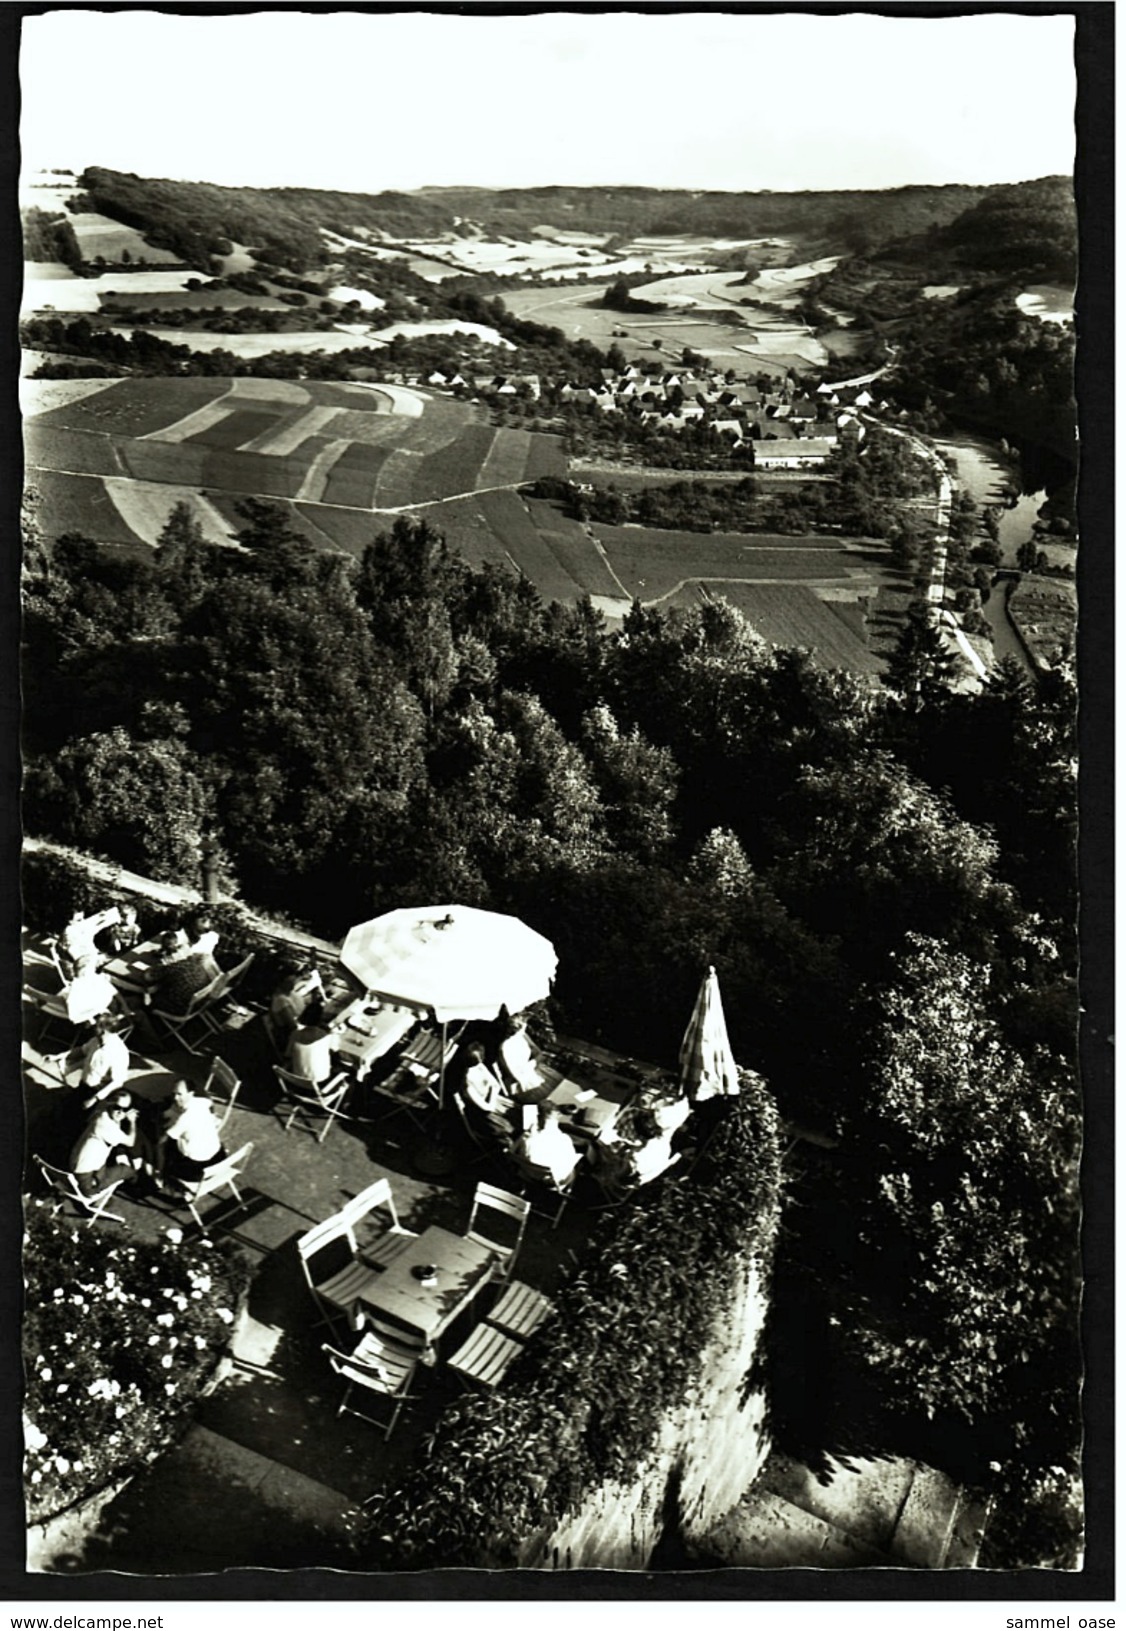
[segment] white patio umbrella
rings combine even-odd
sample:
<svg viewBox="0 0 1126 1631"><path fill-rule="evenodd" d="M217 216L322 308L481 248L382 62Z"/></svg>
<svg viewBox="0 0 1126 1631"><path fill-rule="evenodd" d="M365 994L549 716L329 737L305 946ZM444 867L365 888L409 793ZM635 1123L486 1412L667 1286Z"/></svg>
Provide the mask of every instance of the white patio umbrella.
<svg viewBox="0 0 1126 1631"><path fill-rule="evenodd" d="M451 1020L492 1020L505 1008L514 1015L549 993L558 960L552 943L516 918L461 905L398 909L352 928L344 941L339 959L371 993L391 1002L432 1012L445 1031Z"/></svg>
<svg viewBox="0 0 1126 1631"><path fill-rule="evenodd" d="M680 1086L692 1102L698 1103L716 1096L736 1096L740 1092L737 1069L728 1035L715 968L710 965L699 992L679 1053Z"/></svg>

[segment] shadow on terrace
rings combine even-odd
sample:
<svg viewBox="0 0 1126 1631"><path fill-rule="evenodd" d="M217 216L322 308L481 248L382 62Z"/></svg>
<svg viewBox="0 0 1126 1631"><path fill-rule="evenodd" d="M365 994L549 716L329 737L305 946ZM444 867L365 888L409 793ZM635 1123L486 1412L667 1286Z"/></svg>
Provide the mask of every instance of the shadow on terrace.
<svg viewBox="0 0 1126 1631"><path fill-rule="evenodd" d="M505 1293L503 1266L475 1277L468 1295L448 1298L392 1434L338 1410L344 1387L321 1347L326 1340L350 1352L359 1340L347 1313L330 1329L304 1275L298 1241L383 1177L388 1180L400 1229L420 1236L436 1227L454 1237L465 1237L478 1183L492 1184L531 1203L512 1277L550 1298L567 1278L597 1218L611 1201L583 1158L569 1192L561 1195L526 1179L507 1152L458 1107L457 1067L451 1068L441 1101L434 1078L404 1070L403 1059L439 1034L423 1022L358 1080L355 1061L346 1061L343 1113L325 1121L290 1120L275 1068L280 1058L266 1011L285 947L266 946L207 1027L190 1034L191 1049L147 1017L128 976L114 980L133 1016L127 1086L144 1117L158 1123L177 1078L210 1092L220 1115L229 1096L230 1075L216 1081L213 1062L223 1060L240 1084L221 1137L228 1153L252 1145L236 1178L240 1200L224 1189L198 1202L206 1233L235 1240L252 1270L247 1313L237 1331L232 1372L200 1406L197 1422L221 1441L341 1497L341 1512L401 1475L445 1406L469 1385L448 1364ZM59 1052L75 1039L53 1008L62 980L49 940L29 935L25 941L25 1092L29 1153L63 1168L89 1116L77 1069ZM578 1150L588 1151L601 1121L625 1120L671 1087L671 1078L591 1046L555 1039L540 1053L538 1067L554 1103L561 1103ZM168 1571L236 1564L291 1567L305 1560L283 1552L278 1536L255 1545L249 1513L241 1513L241 1555L225 1554L232 1541L183 1538L182 1560L169 1557L159 1499L148 1499L133 1517L127 1557L107 1566ZM182 1199L140 1182L119 1187L108 1208L125 1221L98 1219L91 1228L148 1236L198 1228ZM340 965L324 950L318 959L331 1008L363 1001L362 993L343 988ZM375 1225L385 1214L373 1211L355 1227L360 1251L381 1255ZM394 1298L374 1311L392 1325L411 1322L410 1280L395 1309ZM29 1163L28 1191L46 1193L43 1174ZM190 1523L219 1525L221 1515L200 1513ZM691 1147L691 1123L677 1133L677 1145ZM378 1399L372 1413L386 1418L386 1399Z"/></svg>

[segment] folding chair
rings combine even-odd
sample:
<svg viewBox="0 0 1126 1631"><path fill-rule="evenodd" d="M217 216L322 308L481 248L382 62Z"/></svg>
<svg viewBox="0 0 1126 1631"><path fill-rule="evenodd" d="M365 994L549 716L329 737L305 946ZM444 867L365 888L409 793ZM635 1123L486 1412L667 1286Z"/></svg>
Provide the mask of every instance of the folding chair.
<svg viewBox="0 0 1126 1631"><path fill-rule="evenodd" d="M287 1057L286 1041L267 1009L261 1016L264 1029L276 1061L283 1064Z"/></svg>
<svg viewBox="0 0 1126 1631"><path fill-rule="evenodd" d="M511 1276L524 1234L531 1203L487 1183L477 1183L465 1237L488 1248L498 1258L504 1280Z"/></svg>
<svg viewBox="0 0 1126 1631"><path fill-rule="evenodd" d="M236 1182L254 1147L253 1142L249 1142L211 1167L197 1180L175 1179L176 1199L183 1200L204 1235L208 1236L208 1228L198 1209L198 1202L225 1187L236 1201L239 1210L244 1203Z"/></svg>
<svg viewBox="0 0 1126 1631"><path fill-rule="evenodd" d="M338 1214L309 1229L297 1242L297 1250L306 1282L323 1317L317 1324L327 1324L335 1334L340 1317L352 1318L356 1304L377 1282L380 1270L364 1262L360 1256L353 1223L345 1214Z"/></svg>
<svg viewBox="0 0 1126 1631"><path fill-rule="evenodd" d="M221 1133L232 1113L242 1083L231 1067L218 1055L214 1055L212 1061L211 1068L203 1088L203 1095L216 1100L224 1106L218 1125Z"/></svg>
<svg viewBox="0 0 1126 1631"><path fill-rule="evenodd" d="M62 986L68 984L73 972L73 964L70 972L65 968L60 948L58 934L46 938L43 943L43 952L46 959L50 961L58 974Z"/></svg>
<svg viewBox="0 0 1126 1631"><path fill-rule="evenodd" d="M33 1158L41 1170L49 1186L58 1198L52 1215L57 1216L67 1201L72 1201L87 1218L88 1225L102 1218L123 1223L127 1220L122 1216L108 1211L108 1204L120 1185L121 1180L115 1180L91 1196L83 1192L74 1173L51 1165L36 1154Z"/></svg>
<svg viewBox="0 0 1126 1631"><path fill-rule="evenodd" d="M181 1014L175 1014L153 1007L152 1013L177 1042L194 1055L204 1040L215 1034L217 1028L209 1017L209 1011L225 977L222 973L194 993L185 1012ZM199 1035L193 1041L188 1034L194 1027L198 1027Z"/></svg>
<svg viewBox="0 0 1126 1631"><path fill-rule="evenodd" d="M255 958L255 953L251 952L243 961L226 972L222 995L233 995L242 983Z"/></svg>
<svg viewBox="0 0 1126 1631"><path fill-rule="evenodd" d="M55 1043L54 1052L61 1056L73 1050L81 1027L69 1017L64 990L46 991L34 985L24 985L23 996L35 1012L38 1023L38 1046L45 1051ZM60 1045L65 1041L66 1047Z"/></svg>
<svg viewBox="0 0 1126 1631"><path fill-rule="evenodd" d="M576 1166L564 1180L558 1182L549 1168L514 1155L512 1163L525 1181L525 1187L531 1187L533 1194L533 1210L535 1197L546 1197L546 1208L543 1215L550 1217L553 1228L557 1227L570 1199L580 1164L576 1159Z"/></svg>
<svg viewBox="0 0 1126 1631"><path fill-rule="evenodd" d="M395 1099L408 1111L424 1107L427 1101L440 1105L443 1074L455 1056L464 1026L459 1025L447 1031L444 1046L441 1032L425 1031L405 1048L399 1065L385 1082L376 1087L376 1092Z"/></svg>
<svg viewBox="0 0 1126 1631"><path fill-rule="evenodd" d="M382 1327L367 1330L351 1354L345 1354L326 1344L322 1346L334 1371L345 1379L346 1386L337 1414L348 1413L379 1427L388 1439L393 1430L404 1403L410 1398L409 1389L415 1375L421 1355L421 1345L412 1345L408 1332L397 1333L393 1336ZM349 1400L357 1387L371 1395L388 1401L391 1407L390 1419L384 1422L349 1405Z"/></svg>
<svg viewBox="0 0 1126 1631"><path fill-rule="evenodd" d="M455 1092L453 1096L462 1128L477 1153L471 1160L470 1165L509 1156L514 1148L515 1138L513 1131L503 1116L494 1112L478 1112L489 1130L488 1134L479 1130L468 1107L460 1094Z"/></svg>
<svg viewBox="0 0 1126 1631"><path fill-rule="evenodd" d="M487 1388L496 1387L504 1377L510 1367L523 1350L522 1344L486 1321L476 1327L462 1346L448 1361L449 1368L465 1380L478 1383Z"/></svg>
<svg viewBox="0 0 1126 1631"><path fill-rule="evenodd" d="M522 1340L529 1338L555 1309L554 1301L523 1282L512 1280L508 1285L498 1302L487 1316L487 1323L497 1326L509 1336Z"/></svg>
<svg viewBox="0 0 1126 1631"><path fill-rule="evenodd" d="M355 1230L376 1211L385 1210L389 1215L390 1221L376 1239L357 1248L361 1261L380 1270L387 1268L418 1235L401 1225L396 1209L390 1182L387 1178L380 1178L355 1197L335 1216L345 1221Z"/></svg>
<svg viewBox="0 0 1126 1631"><path fill-rule="evenodd" d="M275 1107L283 1116L288 1108L288 1115L283 1124L287 1134L296 1119L317 1137L318 1142L323 1143L334 1120L347 1119L340 1108L352 1082L347 1073L341 1072L326 1083L319 1084L308 1078L297 1076L280 1065L274 1065L273 1070L281 1090L281 1102ZM320 1133L315 1132L318 1122L322 1123Z"/></svg>

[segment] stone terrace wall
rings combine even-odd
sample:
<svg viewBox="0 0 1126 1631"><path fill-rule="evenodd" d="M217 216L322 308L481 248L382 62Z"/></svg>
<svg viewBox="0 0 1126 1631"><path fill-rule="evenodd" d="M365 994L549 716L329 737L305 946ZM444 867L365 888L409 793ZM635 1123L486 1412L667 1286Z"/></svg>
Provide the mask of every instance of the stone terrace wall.
<svg viewBox="0 0 1126 1631"><path fill-rule="evenodd" d="M679 1541L699 1540L741 1500L769 1453L768 1406L764 1378L764 1331L769 1298L760 1267L749 1262L733 1300L729 1319L715 1332L702 1357L699 1380L692 1397L668 1416L652 1457L634 1484L605 1483L586 1498L579 1510L552 1531L537 1535L523 1550L522 1568L643 1570L649 1567L653 1551L670 1525Z"/></svg>

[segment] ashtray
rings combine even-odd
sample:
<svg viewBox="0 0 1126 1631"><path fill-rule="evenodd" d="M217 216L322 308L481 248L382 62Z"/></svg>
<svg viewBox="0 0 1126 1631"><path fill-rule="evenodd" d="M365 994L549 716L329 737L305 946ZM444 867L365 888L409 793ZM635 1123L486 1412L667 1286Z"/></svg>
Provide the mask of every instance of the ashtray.
<svg viewBox="0 0 1126 1631"><path fill-rule="evenodd" d="M416 1265L412 1270L413 1275L422 1285L434 1285L437 1280L437 1268L433 1265Z"/></svg>

